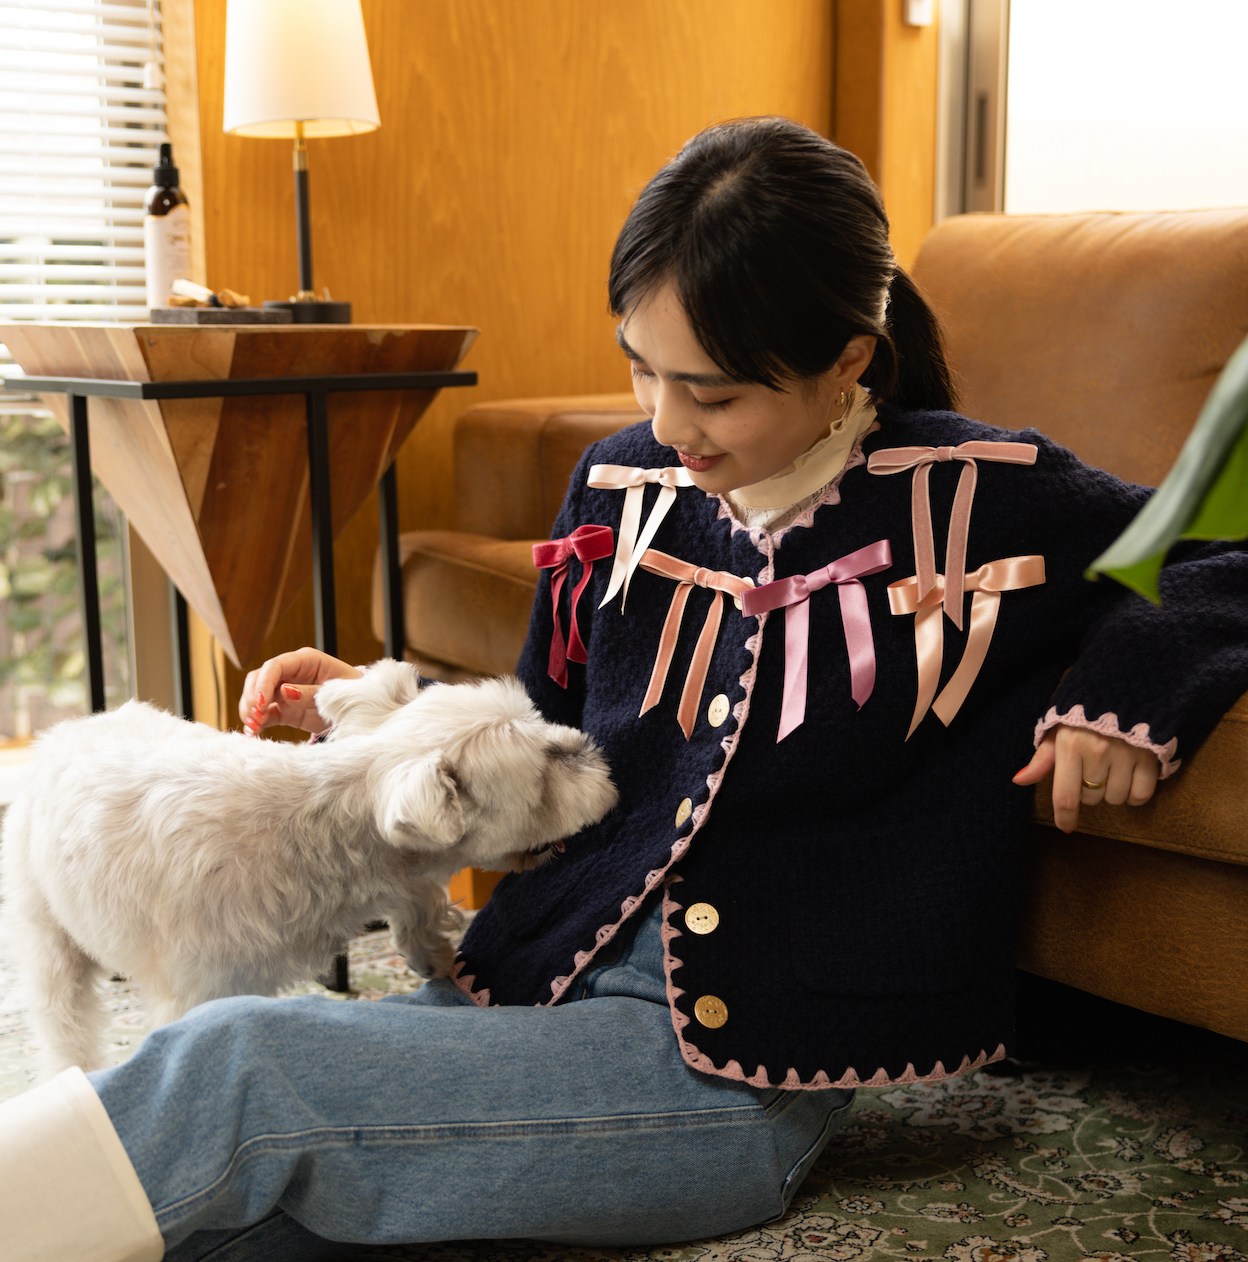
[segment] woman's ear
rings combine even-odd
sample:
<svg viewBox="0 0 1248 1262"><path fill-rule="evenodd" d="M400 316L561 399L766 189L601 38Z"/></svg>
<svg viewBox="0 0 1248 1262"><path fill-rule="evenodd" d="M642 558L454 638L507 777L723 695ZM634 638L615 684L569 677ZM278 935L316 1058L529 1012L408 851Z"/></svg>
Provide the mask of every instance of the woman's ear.
<svg viewBox="0 0 1248 1262"><path fill-rule="evenodd" d="M832 371L835 387L838 392L855 384L869 365L876 349L877 339L875 335L861 334L850 338L840 355Z"/></svg>

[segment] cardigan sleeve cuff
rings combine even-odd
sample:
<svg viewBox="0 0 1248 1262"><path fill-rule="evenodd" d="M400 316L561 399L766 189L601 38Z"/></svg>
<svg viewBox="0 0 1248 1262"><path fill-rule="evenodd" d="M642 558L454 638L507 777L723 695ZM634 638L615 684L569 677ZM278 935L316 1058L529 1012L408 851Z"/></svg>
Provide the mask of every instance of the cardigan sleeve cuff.
<svg viewBox="0 0 1248 1262"><path fill-rule="evenodd" d="M1161 765L1161 781L1172 775L1182 766L1182 758L1176 758L1175 753L1179 747L1179 737L1172 737L1162 746L1153 741L1147 723L1138 723L1126 732L1118 725L1118 715L1109 710L1097 719L1090 719L1084 712L1083 705L1074 705L1064 714L1058 714L1056 705L1050 705L1049 711L1036 726L1035 744L1037 749L1050 727L1083 727L1106 736L1112 736L1142 750L1150 750L1157 755L1157 760Z"/></svg>
<svg viewBox="0 0 1248 1262"><path fill-rule="evenodd" d="M1046 732L1058 725L1077 727L1094 731L1106 736L1120 739L1133 746L1153 752L1161 764L1160 779L1166 779L1180 768L1181 760L1176 758L1177 736L1162 746L1152 740L1148 723L1139 723L1129 730L1123 730L1119 724L1118 715L1108 711L1095 720L1088 719L1082 705L1075 705L1068 712L1059 715L1056 706L1051 707L1035 727L1034 744L1037 748Z"/></svg>

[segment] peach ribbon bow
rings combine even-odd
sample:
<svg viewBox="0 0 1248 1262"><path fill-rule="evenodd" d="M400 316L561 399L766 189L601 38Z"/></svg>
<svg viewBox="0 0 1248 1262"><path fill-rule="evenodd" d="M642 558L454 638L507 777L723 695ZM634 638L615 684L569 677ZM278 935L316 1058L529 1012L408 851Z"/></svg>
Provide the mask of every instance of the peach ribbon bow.
<svg viewBox="0 0 1248 1262"><path fill-rule="evenodd" d="M582 525L565 538L533 544L534 567L552 569L551 588L553 623L552 637L548 663L548 674L561 687L567 687L567 662L587 663L587 653L579 631L577 609L580 597L592 575L594 561L610 555L612 550L613 532L610 527L597 525ZM582 562L582 575L570 597L569 633L566 646L560 620L560 597L573 555Z"/></svg>
<svg viewBox="0 0 1248 1262"><path fill-rule="evenodd" d="M1030 465L1036 463L1037 449L1034 444L1009 442L969 441L956 446L932 447L903 447L876 451L868 458L868 469L872 474L887 475L914 469L912 485L912 519L918 599L925 602L936 580L934 545L929 492L929 474L934 463L958 460L964 462L951 511L946 548L945 575L947 579L944 612L960 631L963 625L963 578L970 517L977 483L977 460Z"/></svg>
<svg viewBox="0 0 1248 1262"><path fill-rule="evenodd" d="M921 595L917 575L888 585L890 608L894 615L915 614L915 642L919 681L916 708L906 737L907 741L930 708L947 727L965 700L984 662L994 630L1000 603L1000 593L1040 585L1045 582L1044 558L1038 554L1000 559L963 576L963 590L973 592L969 632L961 661L944 689L936 696L943 658L943 620L941 609L947 596L947 577L937 574L926 596Z"/></svg>
<svg viewBox="0 0 1248 1262"><path fill-rule="evenodd" d="M650 548L639 559L640 566L648 572L676 580L677 584L662 631L652 674L639 714L643 715L657 704L663 692L688 598L694 586L708 588L716 593L706 616L686 677L677 713L677 720L687 741L691 735L722 618L724 593L736 597L753 588L753 580L723 572L707 570Z"/></svg>
<svg viewBox="0 0 1248 1262"><path fill-rule="evenodd" d="M591 467L586 484L593 489L625 489L625 499L620 522L617 550L607 591L599 607L605 606L622 589L621 612L624 606L631 578L664 518L676 498L676 489L694 486L690 472L681 465L652 469L613 465L596 465ZM658 483L660 490L644 528L640 528L644 489L647 483Z"/></svg>

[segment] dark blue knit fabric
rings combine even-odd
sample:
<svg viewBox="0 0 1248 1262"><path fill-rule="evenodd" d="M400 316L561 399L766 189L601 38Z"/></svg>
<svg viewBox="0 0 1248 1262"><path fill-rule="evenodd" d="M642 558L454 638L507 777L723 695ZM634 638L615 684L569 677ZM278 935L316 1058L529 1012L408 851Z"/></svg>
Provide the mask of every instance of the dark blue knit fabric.
<svg viewBox="0 0 1248 1262"><path fill-rule="evenodd" d="M1003 594L993 642L970 696L948 728L930 712L907 742L917 685L913 617L891 614L885 588L914 573L910 473L879 477L860 464L843 475L839 499L780 537L770 576L763 549L719 515L720 501L694 488L681 490L651 546L692 563L760 580L808 573L883 537L892 542L893 568L865 579L877 659L875 691L860 711L853 702L837 592L825 587L810 601L809 690L804 724L777 745L784 658L784 614L767 619L747 717L706 819L675 825L679 802L705 803L738 721L710 726L706 706L719 693L738 704L759 621L727 605L695 727L687 742L674 717L686 668L713 592L694 588L662 702L638 717L674 582L639 570L622 613L618 597L599 611L611 565L600 561L578 610L589 664L572 666L566 690L546 676L552 622L549 577L543 574L519 674L547 717L584 728L605 750L621 793L619 807L541 870L505 877L465 937L462 972L492 1003L540 1004L600 946L683 838L689 848L672 868L669 895L680 908L706 901L721 914L714 933L692 935L674 909L669 957L677 1025L690 1062L717 1072L765 1073L772 1083L889 1075L949 1070L1011 1042L1015 926L1031 794L1010 781L1032 755L1035 722L1056 702L1060 714L1080 703L1089 719L1115 713L1123 731L1143 722L1158 746L1177 738L1177 757L1189 755L1248 683L1248 553L1221 545L1195 546L1164 572L1160 610L1110 581L1088 582L1082 572L1136 513L1149 492L1090 468L1037 432L1005 432L950 414L882 411L863 451L984 441L1031 441L1040 449L1034 467L980 461L966 570L1003 558L1038 553L1046 560L1046 584ZM578 466L554 536L587 523L619 527L624 494L584 486L590 464L666 467L673 459L642 423L593 446ZM933 467L930 490L939 569L960 462ZM683 1020L703 994L722 999L729 1017L718 1029ZM967 638L946 619L943 684L957 667ZM648 486L644 514L658 493Z"/></svg>

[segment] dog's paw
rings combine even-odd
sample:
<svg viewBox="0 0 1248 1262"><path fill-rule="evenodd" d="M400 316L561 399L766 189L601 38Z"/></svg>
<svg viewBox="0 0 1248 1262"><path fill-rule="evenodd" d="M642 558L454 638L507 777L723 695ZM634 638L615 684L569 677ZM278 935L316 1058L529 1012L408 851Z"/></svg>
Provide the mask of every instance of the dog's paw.
<svg viewBox="0 0 1248 1262"><path fill-rule="evenodd" d="M455 951L449 940L442 938L417 944L408 944L405 955L409 967L418 974L429 979L447 977L450 973L455 959Z"/></svg>

